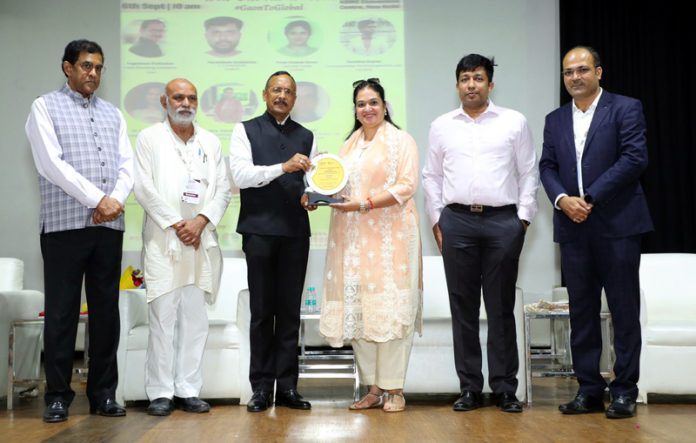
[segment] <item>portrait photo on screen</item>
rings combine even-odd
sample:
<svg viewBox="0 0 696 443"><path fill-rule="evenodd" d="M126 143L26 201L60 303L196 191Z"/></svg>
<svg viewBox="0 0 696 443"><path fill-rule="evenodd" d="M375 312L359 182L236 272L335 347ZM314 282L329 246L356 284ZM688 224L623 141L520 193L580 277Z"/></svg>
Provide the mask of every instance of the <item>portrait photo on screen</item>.
<svg viewBox="0 0 696 443"><path fill-rule="evenodd" d="M241 53L238 48L242 35L243 21L237 18L229 16L217 16L206 19L203 24L206 42L209 48L206 54L216 57L233 57Z"/></svg>
<svg viewBox="0 0 696 443"><path fill-rule="evenodd" d="M242 121L255 115L259 104L258 95L249 87L240 83L220 83L207 88L203 93L199 100L200 108L205 115L215 121L223 123L237 123Z"/></svg>
<svg viewBox="0 0 696 443"><path fill-rule="evenodd" d="M134 87L127 92L124 101L124 106L127 113L134 118L145 123L154 123L163 121L165 113L160 101L160 98L164 93L165 84L157 82L147 82Z"/></svg>
<svg viewBox="0 0 696 443"><path fill-rule="evenodd" d="M128 52L141 57L153 58L162 56L164 52L162 48L166 37L166 25L164 21L158 18L152 18L131 22L125 27L123 35L123 41L127 46Z"/></svg>
<svg viewBox="0 0 696 443"><path fill-rule="evenodd" d="M328 111L330 107L330 98L328 93L316 83L305 81L298 81L297 85L296 102L291 114L292 119L301 123L307 123L316 121L321 119Z"/></svg>
<svg viewBox="0 0 696 443"><path fill-rule="evenodd" d="M350 52L357 55L364 55L371 56L380 55L386 52L393 46L396 39L395 29L391 22L382 18L376 17L363 18L365 19L348 21L344 23L341 29L340 39L343 46Z"/></svg>
<svg viewBox="0 0 696 443"><path fill-rule="evenodd" d="M318 24L301 17L292 17L281 22L273 29L269 30L268 36L269 44L277 50L281 55L292 57L302 57L313 54L317 51L320 44L321 36L321 32Z"/></svg>

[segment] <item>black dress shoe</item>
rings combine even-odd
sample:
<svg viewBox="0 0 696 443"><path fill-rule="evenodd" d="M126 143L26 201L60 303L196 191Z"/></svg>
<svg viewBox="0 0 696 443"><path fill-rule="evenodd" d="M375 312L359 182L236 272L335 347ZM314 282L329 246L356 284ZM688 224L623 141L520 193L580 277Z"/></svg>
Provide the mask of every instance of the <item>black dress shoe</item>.
<svg viewBox="0 0 696 443"><path fill-rule="evenodd" d="M310 402L303 400L301 395L294 388L289 390L276 393L275 404L277 406L284 406L293 409L310 410L311 406Z"/></svg>
<svg viewBox="0 0 696 443"><path fill-rule="evenodd" d="M157 416L166 416L170 415L174 408L172 400L168 398L162 397L151 401L147 409L148 415Z"/></svg>
<svg viewBox="0 0 696 443"><path fill-rule="evenodd" d="M260 412L265 410L270 407L272 403L273 393L271 392L260 390L256 390L253 394L250 400L247 405L247 412Z"/></svg>
<svg viewBox="0 0 696 443"><path fill-rule="evenodd" d="M523 407L521 403L517 398L515 394L510 392L504 393L499 395L497 406L503 411L513 413L519 413L523 411Z"/></svg>
<svg viewBox="0 0 696 443"><path fill-rule="evenodd" d="M197 397L180 398L175 396L174 399L174 404L180 409L186 412L199 413L205 413L210 411L210 405L206 402Z"/></svg>
<svg viewBox="0 0 696 443"><path fill-rule="evenodd" d="M59 422L66 421L68 417L68 404L63 401L58 400L52 402L48 404L43 415L43 421L47 423L54 423Z"/></svg>
<svg viewBox="0 0 696 443"><path fill-rule="evenodd" d="M636 402L631 397L619 395L613 398L611 403L607 409L606 414L607 418L617 419L618 418L629 418L635 416L636 412Z"/></svg>
<svg viewBox="0 0 696 443"><path fill-rule="evenodd" d="M602 398L588 395L583 393L578 393L574 399L570 402L559 406L559 411L564 414L574 415L575 414L584 414L589 413L604 412L604 403Z"/></svg>
<svg viewBox="0 0 696 443"><path fill-rule="evenodd" d="M120 405L112 398L106 398L102 403L96 406L90 406L90 413L108 417L120 417L126 415L126 411L124 407Z"/></svg>
<svg viewBox="0 0 696 443"><path fill-rule="evenodd" d="M463 390L460 397L456 400L453 406L453 410L458 411L468 411L476 409L482 407L482 400L480 392L475 392L467 390Z"/></svg>

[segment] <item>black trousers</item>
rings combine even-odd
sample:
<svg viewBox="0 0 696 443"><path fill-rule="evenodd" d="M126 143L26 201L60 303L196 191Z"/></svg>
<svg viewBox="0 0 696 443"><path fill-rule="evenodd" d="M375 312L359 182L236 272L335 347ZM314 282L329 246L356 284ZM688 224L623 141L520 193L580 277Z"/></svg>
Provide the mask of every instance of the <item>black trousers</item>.
<svg viewBox="0 0 696 443"><path fill-rule="evenodd" d="M250 324L250 368L249 379L253 391L261 390L272 392L276 383L278 391L283 391L296 388L298 376L298 356L297 352L300 308L309 250L309 237L290 237L243 234L243 247L247 262L251 317Z"/></svg>
<svg viewBox="0 0 696 443"><path fill-rule="evenodd" d="M614 349L617 357L614 367L615 378L609 386L612 396L627 395L633 399L637 398L641 344L639 271L641 246L640 235L621 238L605 238L586 231L577 240L560 244L562 269L569 294L571 333L571 345L574 371L579 383L579 392L590 395L602 396L607 385L600 373L599 367L602 348L601 323L600 317L602 288L604 288L614 327Z"/></svg>
<svg viewBox="0 0 696 443"><path fill-rule="evenodd" d="M114 398L118 380L118 373L116 355L119 340L120 326L118 304L122 250L123 232L103 227L92 227L81 229L41 234L40 241L44 265L45 308L44 352L47 387L45 398L46 404L58 399L70 403L76 393L70 388L83 280L89 312L89 357L87 395L91 405L96 406L108 397Z"/></svg>
<svg viewBox="0 0 696 443"><path fill-rule="evenodd" d="M479 317L481 293L482 288L488 323L487 353L489 374L489 385L494 393L516 392L518 384L516 376L519 366L514 313L515 295L519 257L523 245L525 229L514 207L479 213L445 207L438 222L443 236L442 252L451 308L455 362L461 390L481 392L483 388L482 359L479 335Z"/></svg>

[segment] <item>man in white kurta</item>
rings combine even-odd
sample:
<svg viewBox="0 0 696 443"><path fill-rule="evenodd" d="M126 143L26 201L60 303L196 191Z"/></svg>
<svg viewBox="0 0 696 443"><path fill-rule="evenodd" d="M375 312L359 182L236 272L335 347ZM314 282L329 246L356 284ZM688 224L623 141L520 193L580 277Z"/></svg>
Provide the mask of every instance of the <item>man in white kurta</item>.
<svg viewBox="0 0 696 443"><path fill-rule="evenodd" d="M169 415L175 405L188 412L208 412L211 406L198 398L202 384L201 361L208 332L208 321L205 303L214 303L221 278L222 256L215 230L229 203L231 196L219 139L193 122L197 107L197 91L193 84L183 79L175 79L167 84L161 103L167 112L167 119L143 130L138 136L136 144L135 197L145 210L143 226L143 262L149 309L149 336L145 375L146 392L151 402L147 414L159 416Z"/></svg>

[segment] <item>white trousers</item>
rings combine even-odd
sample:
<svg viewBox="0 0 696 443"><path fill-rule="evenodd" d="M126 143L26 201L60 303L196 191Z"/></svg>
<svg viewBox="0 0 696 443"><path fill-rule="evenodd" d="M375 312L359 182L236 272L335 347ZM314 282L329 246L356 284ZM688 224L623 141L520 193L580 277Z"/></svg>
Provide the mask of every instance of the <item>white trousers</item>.
<svg viewBox="0 0 696 443"><path fill-rule="evenodd" d="M202 386L201 362L208 333L208 319L203 290L191 285L164 294L149 303L149 334L145 373L145 384L147 396L151 400L164 397L170 399L174 396L183 398L198 397Z"/></svg>
<svg viewBox="0 0 696 443"><path fill-rule="evenodd" d="M410 331L403 339L390 340L386 342L377 342L360 339L351 341L362 385L375 385L384 390L403 389L407 368L412 347L414 331L412 327Z"/></svg>

